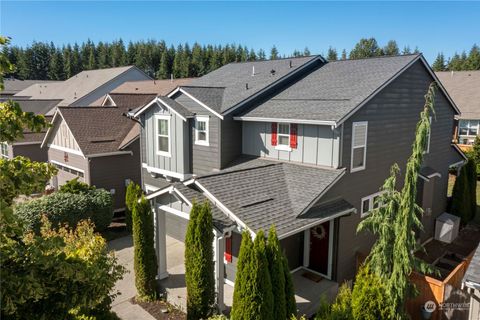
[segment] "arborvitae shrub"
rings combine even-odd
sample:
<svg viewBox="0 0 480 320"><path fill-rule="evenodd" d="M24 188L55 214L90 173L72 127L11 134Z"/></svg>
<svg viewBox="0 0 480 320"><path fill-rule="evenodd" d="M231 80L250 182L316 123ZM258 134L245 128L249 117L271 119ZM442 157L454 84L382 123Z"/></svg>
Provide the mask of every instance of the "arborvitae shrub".
<svg viewBox="0 0 480 320"><path fill-rule="evenodd" d="M139 199L142 194L142 190L141 187L133 182L130 182L127 187L125 199L125 206L126 204L125 213L125 218L126 226L127 230L131 232L132 230L132 213L133 207L135 204Z"/></svg>
<svg viewBox="0 0 480 320"><path fill-rule="evenodd" d="M267 255L269 266L269 271L271 279L274 304L274 308L273 313L274 319L286 319L287 317L286 309L285 286L285 278L283 264L283 257L276 231L274 226L272 225L269 231L267 246Z"/></svg>

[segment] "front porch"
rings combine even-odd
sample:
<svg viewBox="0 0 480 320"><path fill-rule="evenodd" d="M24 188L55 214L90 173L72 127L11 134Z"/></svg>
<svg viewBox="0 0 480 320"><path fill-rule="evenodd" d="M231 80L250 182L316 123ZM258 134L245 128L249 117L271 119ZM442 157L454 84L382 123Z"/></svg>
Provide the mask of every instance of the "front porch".
<svg viewBox="0 0 480 320"><path fill-rule="evenodd" d="M325 295L328 301L331 301L336 295L338 288L338 283L319 276L303 268L297 268L292 274L298 311L300 315L304 314L311 317L318 309L321 296ZM159 281L159 287L164 294L168 302L186 311L186 303L187 293L185 281L184 248L184 243L166 235L167 270L168 277ZM225 282L224 287L224 301L226 309L226 313L229 313L233 300L233 287Z"/></svg>

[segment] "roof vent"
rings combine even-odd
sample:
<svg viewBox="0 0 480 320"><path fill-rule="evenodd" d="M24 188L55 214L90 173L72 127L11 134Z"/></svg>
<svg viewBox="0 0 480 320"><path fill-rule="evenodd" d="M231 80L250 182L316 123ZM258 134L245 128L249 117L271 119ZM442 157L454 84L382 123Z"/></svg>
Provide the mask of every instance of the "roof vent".
<svg viewBox="0 0 480 320"><path fill-rule="evenodd" d="M255 66L252 66L252 76L256 75L255 74Z"/></svg>
<svg viewBox="0 0 480 320"><path fill-rule="evenodd" d="M276 72L273 68L270 72L272 76L276 74Z"/></svg>
<svg viewBox="0 0 480 320"><path fill-rule="evenodd" d="M292 68L292 62L293 61L289 60L289 68Z"/></svg>
<svg viewBox="0 0 480 320"><path fill-rule="evenodd" d="M248 83L245 84L246 90L250 89L249 88Z"/></svg>

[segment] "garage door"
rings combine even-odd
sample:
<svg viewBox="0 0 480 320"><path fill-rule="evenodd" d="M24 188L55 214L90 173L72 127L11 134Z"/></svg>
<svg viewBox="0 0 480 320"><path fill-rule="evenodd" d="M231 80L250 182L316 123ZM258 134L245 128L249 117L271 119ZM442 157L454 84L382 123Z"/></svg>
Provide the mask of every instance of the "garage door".
<svg viewBox="0 0 480 320"><path fill-rule="evenodd" d="M188 220L185 219L177 216L170 213L166 212L166 231L168 236L172 237L177 240L184 242L188 223Z"/></svg>

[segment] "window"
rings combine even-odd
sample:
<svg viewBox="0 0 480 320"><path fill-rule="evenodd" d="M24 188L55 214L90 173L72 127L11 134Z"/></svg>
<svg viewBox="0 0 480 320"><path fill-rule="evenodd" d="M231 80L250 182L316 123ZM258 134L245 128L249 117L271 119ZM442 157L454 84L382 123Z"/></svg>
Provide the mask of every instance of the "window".
<svg viewBox="0 0 480 320"><path fill-rule="evenodd" d="M351 163L351 172L355 172L357 171L364 170L366 166L366 158L367 138L368 122L354 122L352 125L352 140Z"/></svg>
<svg viewBox="0 0 480 320"><path fill-rule="evenodd" d="M200 145L208 146L209 144L209 117L197 117L195 123L195 144Z"/></svg>
<svg viewBox="0 0 480 320"><path fill-rule="evenodd" d="M62 171L70 173L79 177L82 178L84 177L84 172L71 167L66 166L59 163L50 162L56 167L56 168Z"/></svg>
<svg viewBox="0 0 480 320"><path fill-rule="evenodd" d="M279 123L278 126L278 145L280 146L284 146L289 147L290 139L290 125L286 123Z"/></svg>
<svg viewBox="0 0 480 320"><path fill-rule="evenodd" d="M474 140L474 138L478 135L479 131L479 121L475 120L460 120L459 123L459 127L458 132L459 136L464 136L459 139L460 143L467 144L472 144ZM472 139L467 139L470 137Z"/></svg>
<svg viewBox="0 0 480 320"><path fill-rule="evenodd" d="M5 158L8 158L8 144L6 142L2 142L1 144L0 142L0 155Z"/></svg>
<svg viewBox="0 0 480 320"><path fill-rule="evenodd" d="M170 157L170 116L157 116L156 120L157 122L157 127L156 131L157 133L157 154L160 155Z"/></svg>
<svg viewBox="0 0 480 320"><path fill-rule="evenodd" d="M362 198L361 203L361 216L362 218L369 214L372 210L377 208L381 205L379 201L378 201L383 192L380 192L373 194L366 197Z"/></svg>

